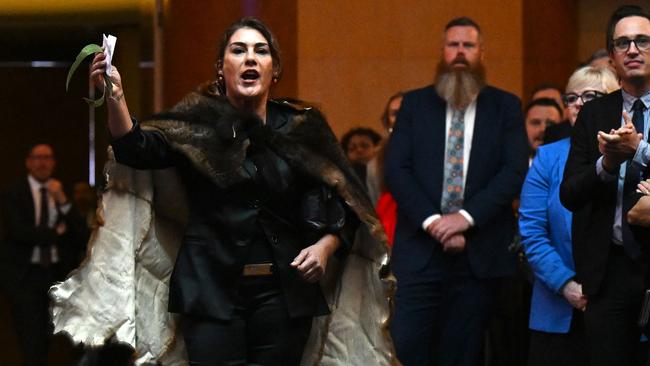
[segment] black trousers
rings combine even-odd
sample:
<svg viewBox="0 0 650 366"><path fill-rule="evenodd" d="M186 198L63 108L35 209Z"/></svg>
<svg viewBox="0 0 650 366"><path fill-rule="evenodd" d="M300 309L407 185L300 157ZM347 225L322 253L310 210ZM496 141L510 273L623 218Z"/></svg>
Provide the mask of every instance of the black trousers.
<svg viewBox="0 0 650 366"><path fill-rule="evenodd" d="M188 315L184 316L181 329L185 340L190 365L213 366L257 365L272 366L286 366L299 365L303 350L311 328L312 317L290 318L287 309L283 295L273 276L245 277L239 285L235 311L231 320L226 321Z"/></svg>
<svg viewBox="0 0 650 366"><path fill-rule="evenodd" d="M475 278L471 273L466 253L451 255L438 252L433 255L431 262L424 271L414 272L402 269L394 269L399 285L395 296L395 312L390 327L398 359L405 366L477 366L481 364L483 336L494 301L497 282L493 280L482 280Z"/></svg>
<svg viewBox="0 0 650 366"><path fill-rule="evenodd" d="M584 315L587 345L587 349L590 359L590 366L628 366L637 365L635 360L639 345L641 331L636 324L638 317L644 289L644 274L640 265L628 257L620 247L612 245L605 275L600 289L597 295L589 299Z"/></svg>
<svg viewBox="0 0 650 366"><path fill-rule="evenodd" d="M589 365L586 349L583 315L581 311L574 309L570 328L568 333L550 333L531 330L528 362L527 366L585 366Z"/></svg>
<svg viewBox="0 0 650 366"><path fill-rule="evenodd" d="M43 366L47 365L48 352L52 330L48 307L49 301L47 292L54 279L54 266L46 268L38 265L30 265L16 292L12 297L11 304L12 321L16 332L18 343L23 355L25 366Z"/></svg>

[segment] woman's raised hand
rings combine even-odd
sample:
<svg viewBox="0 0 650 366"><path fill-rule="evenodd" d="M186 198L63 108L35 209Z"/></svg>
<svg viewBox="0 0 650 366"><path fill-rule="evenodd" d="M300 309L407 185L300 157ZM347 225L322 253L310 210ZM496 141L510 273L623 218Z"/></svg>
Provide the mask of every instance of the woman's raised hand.
<svg viewBox="0 0 650 366"><path fill-rule="evenodd" d="M132 129L133 125L126 102L122 85L121 77L115 66L112 66L110 78L113 85L112 91L112 95L106 99L108 115L108 127L112 138L118 138L126 134ZM107 63L105 54L102 52L95 55L91 65L89 75L92 82L98 89L105 90L105 72Z"/></svg>
<svg viewBox="0 0 650 366"><path fill-rule="evenodd" d="M92 62L89 73L91 80L97 89L105 90L105 84L104 75L106 71L107 62L105 53L96 53ZM121 77L116 67L112 64L110 79L113 85L112 93L113 99L120 99L123 95L123 91Z"/></svg>

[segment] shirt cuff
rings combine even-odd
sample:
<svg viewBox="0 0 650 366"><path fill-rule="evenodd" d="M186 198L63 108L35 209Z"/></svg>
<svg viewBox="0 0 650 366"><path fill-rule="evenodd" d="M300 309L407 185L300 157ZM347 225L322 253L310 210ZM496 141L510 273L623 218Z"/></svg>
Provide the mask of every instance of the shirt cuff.
<svg viewBox="0 0 650 366"><path fill-rule="evenodd" d="M612 174L611 174L604 169L603 164L603 156L602 156L597 160L596 165L596 172L598 176L602 181L606 182L610 182L616 180L617 176L618 175Z"/></svg>
<svg viewBox="0 0 650 366"><path fill-rule="evenodd" d="M435 214L430 216L425 219L422 225L423 230L425 230L426 231L428 226L433 222L441 218L441 215L439 214Z"/></svg>
<svg viewBox="0 0 650 366"><path fill-rule="evenodd" d="M471 228L472 227L475 225L473 217L466 211L466 210L463 209L459 210L459 214L461 214L468 222Z"/></svg>
<svg viewBox="0 0 650 366"><path fill-rule="evenodd" d="M641 168L641 170L646 168L650 159L650 144L644 140L641 140L638 146L632 161L634 165Z"/></svg>

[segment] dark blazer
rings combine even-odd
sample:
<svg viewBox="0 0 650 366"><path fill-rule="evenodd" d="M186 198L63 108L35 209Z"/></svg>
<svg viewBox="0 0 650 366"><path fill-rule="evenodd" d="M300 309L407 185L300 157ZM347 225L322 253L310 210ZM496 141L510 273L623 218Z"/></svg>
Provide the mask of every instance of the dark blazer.
<svg viewBox="0 0 650 366"><path fill-rule="evenodd" d="M515 233L516 224L511 202L517 197L526 174L528 163L528 149L520 103L516 96L488 85L478 94L474 131L465 187L463 208L474 218L475 226L466 232L467 253L472 271L478 278L493 278L515 273L515 256L508 249ZM438 243L423 230L421 225L426 218L440 212L440 203L443 186L446 132L445 128L446 102L438 95L433 85L407 93L404 97L390 141L386 158L386 182L398 205L398 217L392 263L394 267L404 266L416 271L426 265Z"/></svg>
<svg viewBox="0 0 650 366"><path fill-rule="evenodd" d="M597 293L605 273L611 244L617 192L617 179L604 183L596 174L596 162L602 154L598 151L597 132L620 128L623 99L620 90L585 104L581 110L572 131L570 153L565 169L560 194L562 204L574 213L572 222L573 250L578 282L582 283L584 294L593 295Z"/></svg>
<svg viewBox="0 0 650 366"><path fill-rule="evenodd" d="M31 266L31 257L34 246L56 243L59 255L59 263L55 267L54 277L58 280L62 280L64 276L78 264L80 256L87 241L89 233L81 218L76 214L73 208L66 215L62 215L58 218L64 221L67 227L67 232L58 237L54 229L46 229L37 227L35 223L35 215L32 194L27 177L7 190L2 198L2 213L5 231L4 256L6 263L7 283L11 292L20 289L19 284L25 277Z"/></svg>
<svg viewBox="0 0 650 366"><path fill-rule="evenodd" d="M198 171L183 154L171 147L162 133L157 131L143 131L137 123L131 132L112 142L117 161L137 169L153 169L173 166L177 168L186 188L189 210L188 222L170 281L169 312L207 316L218 319L230 319L234 309L238 282L253 246L273 253L266 261L274 261L289 313L293 317L317 315L327 313L327 307L318 284L308 283L289 265L302 249L314 243L300 226L299 212L301 194L320 184L296 171L260 144L253 143L248 147L243 167L252 176L228 187L218 188L209 178ZM285 133L291 127L288 121L294 112L269 102L267 124L277 133ZM266 180L261 184L253 177Z"/></svg>

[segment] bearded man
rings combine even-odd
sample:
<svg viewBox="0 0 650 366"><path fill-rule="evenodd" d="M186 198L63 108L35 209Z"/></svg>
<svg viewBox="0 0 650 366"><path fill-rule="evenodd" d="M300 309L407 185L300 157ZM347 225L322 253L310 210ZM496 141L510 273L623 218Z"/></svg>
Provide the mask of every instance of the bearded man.
<svg viewBox="0 0 650 366"><path fill-rule="evenodd" d="M479 365L483 335L489 316L498 278L514 274L516 257L508 249L516 229L511 203L518 194L527 170L527 142L519 98L509 93L486 85L481 31L473 20L465 17L452 20L446 25L441 59L434 84L405 94L390 141L386 158L386 182L398 205L398 216L393 253L392 268L397 279L396 310L390 326L398 357L404 365Z"/></svg>

